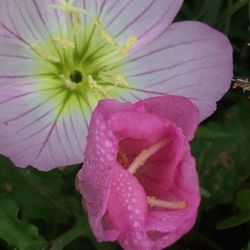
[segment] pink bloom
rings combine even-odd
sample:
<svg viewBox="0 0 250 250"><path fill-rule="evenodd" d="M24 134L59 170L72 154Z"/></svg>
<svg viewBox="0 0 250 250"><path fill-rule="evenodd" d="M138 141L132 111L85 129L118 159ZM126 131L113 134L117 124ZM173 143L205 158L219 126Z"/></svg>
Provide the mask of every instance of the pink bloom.
<svg viewBox="0 0 250 250"><path fill-rule="evenodd" d="M24 167L31 165L41 170L49 170L56 167L74 164L82 161L82 154L86 141L88 123L92 112L99 100L106 98L117 98L134 102L141 99L159 95L171 94L187 97L197 106L200 112L200 121L204 119L214 112L217 102L229 88L232 75L232 47L224 35L199 22L172 22L182 4L182 0L59 0L0 0L0 56L1 60L0 71L0 153L9 157L17 166Z"/></svg>
<svg viewBox="0 0 250 250"><path fill-rule="evenodd" d="M189 142L193 136L199 120L198 110L187 98L175 96L152 97L134 104L126 103L120 103L114 100L101 101L94 112L90 124L83 166L77 176L78 186L82 196L82 202L88 213L90 224L98 241L118 241L125 250L158 250L170 245L176 241L192 227L195 221L198 207L200 200L198 179L195 167L195 161L190 152Z"/></svg>

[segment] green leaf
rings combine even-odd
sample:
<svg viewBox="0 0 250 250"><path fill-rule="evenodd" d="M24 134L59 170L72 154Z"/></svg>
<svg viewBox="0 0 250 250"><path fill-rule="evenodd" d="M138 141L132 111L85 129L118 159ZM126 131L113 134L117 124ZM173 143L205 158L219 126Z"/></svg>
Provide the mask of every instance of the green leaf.
<svg viewBox="0 0 250 250"><path fill-rule="evenodd" d="M223 0L204 0L203 3L202 8L201 6L200 12L197 18L202 21L212 26L215 26L218 21L218 20L223 2Z"/></svg>
<svg viewBox="0 0 250 250"><path fill-rule="evenodd" d="M250 134L249 126L250 122L249 109L249 101L245 100L220 113L212 120L203 124L201 131L203 136L198 135L192 143L192 149L193 153L196 157L200 180L202 188L206 190L211 195L203 198L203 207L212 206L221 203L225 203L231 201L233 198L232 193L238 188L240 184L246 180L250 173L249 162ZM208 133L203 131L210 131Z"/></svg>
<svg viewBox="0 0 250 250"><path fill-rule="evenodd" d="M250 219L250 190L249 188L245 188L245 189L240 190L236 195L234 202L234 204L238 207L240 211L236 214L227 219L222 222L218 224L217 228L220 229L225 229L234 227L240 225L249 221Z"/></svg>
<svg viewBox="0 0 250 250"><path fill-rule="evenodd" d="M229 218L218 224L217 228L220 229L225 229L234 227L240 225L249 221L250 219L250 211L242 211L244 212L239 212L239 213Z"/></svg>
<svg viewBox="0 0 250 250"><path fill-rule="evenodd" d="M231 6L229 6L231 7L227 9L224 15L224 19L230 18L243 7L248 3L248 0L242 0L238 1Z"/></svg>
<svg viewBox="0 0 250 250"><path fill-rule="evenodd" d="M71 242L79 237L84 235L84 228L83 226L80 226L73 228L62 235L51 244L51 246L50 250L62 250Z"/></svg>
<svg viewBox="0 0 250 250"><path fill-rule="evenodd" d="M17 204L10 198L3 194L1 194L0 197L0 237L9 243L9 244L18 248L18 250L40 250L45 246L45 242L43 238L38 234L38 229L34 226L23 220L21 220L17 217L18 209Z"/></svg>
<svg viewBox="0 0 250 250"><path fill-rule="evenodd" d="M71 179L71 174L67 176L67 183L64 179L63 170L56 170L45 173L46 172L40 172L32 168L22 169L15 167L10 161L3 157L0 157L0 162L1 166L0 171L0 191L4 192L12 197L17 203L21 210L23 218L28 220L41 219L50 220L56 223L61 223L70 219L74 213L71 211L81 211L81 205L73 185L74 179ZM75 176L75 171L72 166L73 170L72 176Z"/></svg>
<svg viewBox="0 0 250 250"><path fill-rule="evenodd" d="M244 188L246 189L242 189L237 193L234 203L241 211L250 211L250 189L248 188Z"/></svg>
<svg viewBox="0 0 250 250"><path fill-rule="evenodd" d="M214 130L204 127L199 127L197 131L195 136L197 140L198 139L221 139L228 138L233 135L226 133L225 133L221 131L218 131Z"/></svg>
<svg viewBox="0 0 250 250"><path fill-rule="evenodd" d="M247 247L246 245L246 248L241 250L250 250L250 240ZM250 5L250 4L249 3L249 5Z"/></svg>

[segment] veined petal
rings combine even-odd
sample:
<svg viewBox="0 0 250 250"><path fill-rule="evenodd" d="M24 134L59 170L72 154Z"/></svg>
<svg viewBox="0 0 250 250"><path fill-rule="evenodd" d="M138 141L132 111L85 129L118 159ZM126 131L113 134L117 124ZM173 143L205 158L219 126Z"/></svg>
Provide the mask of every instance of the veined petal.
<svg viewBox="0 0 250 250"><path fill-rule="evenodd" d="M115 240L118 240L122 246L126 249L141 250L148 250L152 249L153 243L147 238L147 233L145 229L145 223L148 212L146 201L147 197L145 192L141 185L138 182L138 180L124 169L119 166L113 170L113 179L107 208L106 219L107 223L118 229L120 234ZM126 235L124 235L124 231L130 232Z"/></svg>
<svg viewBox="0 0 250 250"><path fill-rule="evenodd" d="M198 125L199 115L198 109L187 99L179 96L166 95L162 96L154 97L147 99L143 100L135 104L140 108L145 109L145 111L161 117L163 117L173 122L180 128L181 128L182 132L188 140L191 140L193 137Z"/></svg>
<svg viewBox="0 0 250 250"><path fill-rule="evenodd" d="M78 185L85 199L83 205L90 211L89 217L90 223L99 240L103 240L107 238L114 241L118 235L118 231L106 230L103 226L103 219L108 203L108 199L112 183L113 171L116 165L120 165L116 162L118 141L105 124L105 119L100 111L103 107L99 104L96 109L96 111L92 116L88 133L88 146L85 151L85 158L86 160L83 168L78 172Z"/></svg>
<svg viewBox="0 0 250 250"><path fill-rule="evenodd" d="M62 14L55 10L50 9L48 4L56 1L54 0L41 1L33 0L28 0L21 2L17 0L4 0L0 2L0 57L1 61L0 74L0 86L8 84L21 82L24 79L37 76L42 72L49 72L53 65L42 59L42 57L39 58L32 47L38 44L42 41L48 41L48 45L51 42L47 39L52 35L52 31L60 32L62 24L64 25L65 18ZM54 44L51 44L52 48L55 50ZM48 55L51 51L47 51ZM47 70L43 70L45 66Z"/></svg>
<svg viewBox="0 0 250 250"><path fill-rule="evenodd" d="M199 108L200 114L200 120L204 120L215 111L216 103L224 94L230 85L232 74L232 49L230 44L225 36L204 24L196 22L181 22L173 24L159 37L150 44L139 51L130 55L125 73L129 82L134 83L135 89L130 99L141 98L152 95L159 94L170 94L184 96L190 99ZM125 97L129 100L129 96Z"/></svg>
<svg viewBox="0 0 250 250"><path fill-rule="evenodd" d="M151 234L151 238L156 240L157 249L161 249L172 244L176 241L183 235L188 232L193 225L197 214L197 209L200 203L199 186L197 173L195 167L195 161L188 151L183 160L179 165L176 172L175 177L176 179L171 188L168 192L165 192L166 197L169 199L185 200L187 203L187 207L184 209L169 211L169 213L164 214L164 211L160 211L156 209L152 208L149 214L147 225L147 230L154 233ZM161 240L157 240L159 236L163 238ZM165 237L162 233L166 233Z"/></svg>
<svg viewBox="0 0 250 250"><path fill-rule="evenodd" d="M183 0L144 0L136 1L138 0L96 0L98 1L87 0L81 1L79 0L75 2L81 5L82 1L86 9L92 11L102 19L104 25L110 33L118 39L118 42L124 43L130 36L137 36L138 41L134 48L138 48L146 44L151 41L171 24L182 4Z"/></svg>
<svg viewBox="0 0 250 250"><path fill-rule="evenodd" d="M0 151L9 157L17 166L24 167L31 165L35 166L39 169L45 171L57 167L74 164L78 163L82 161L83 143L87 132L86 112L84 112L84 103L76 105L77 100L75 95L69 96L67 90L66 92L59 88L46 88L31 81L25 81L20 88L20 83L0 88L0 111L1 115L0 122L0 134L1 140Z"/></svg>
<svg viewBox="0 0 250 250"><path fill-rule="evenodd" d="M24 43L21 38L16 37L12 36L5 36L2 32L0 27L0 58L1 62L0 73L0 87L5 85L16 84L20 83L20 87L25 81L32 79L30 78L38 76L41 72L41 67L40 70L37 66L40 60L34 57L31 53L30 49L27 44ZM49 68L51 67L47 62L46 67Z"/></svg>
<svg viewBox="0 0 250 250"><path fill-rule="evenodd" d="M59 20L58 12L53 10L53 13L47 4L55 3L55 0L48 0L44 1L34 0L27 0L23 1L13 0L2 0L0 4L0 15L1 17L0 26L6 33L13 36L18 37L28 43L33 43L45 38L48 37L53 29L62 19Z"/></svg>

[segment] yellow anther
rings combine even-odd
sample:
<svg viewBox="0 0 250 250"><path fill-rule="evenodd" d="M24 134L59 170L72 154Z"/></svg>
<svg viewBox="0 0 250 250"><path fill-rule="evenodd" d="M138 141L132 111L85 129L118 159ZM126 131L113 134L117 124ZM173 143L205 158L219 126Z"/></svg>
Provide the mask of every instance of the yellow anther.
<svg viewBox="0 0 250 250"><path fill-rule="evenodd" d="M125 78L121 75L117 74L118 75L114 75L113 79L114 78L115 87L116 86L128 86L128 83Z"/></svg>
<svg viewBox="0 0 250 250"><path fill-rule="evenodd" d="M152 196L148 196L147 198L147 202L150 207L158 207L170 209L183 209L187 207L187 205L186 201L182 200L183 201L170 201L158 199Z"/></svg>
<svg viewBox="0 0 250 250"><path fill-rule="evenodd" d="M73 24L74 30L75 32L79 32L81 28L81 20L79 14L80 13L73 13Z"/></svg>
<svg viewBox="0 0 250 250"><path fill-rule="evenodd" d="M51 8L59 10L70 13L82 13L86 15L90 15L92 16L89 12L82 8L78 8L74 6L74 0L59 0L59 4L49 4L49 8L50 6Z"/></svg>
<svg viewBox="0 0 250 250"><path fill-rule="evenodd" d="M118 74L114 74L111 72L100 72L99 75L102 79L103 80L106 82L110 83L116 86L116 87L119 86L128 86L128 82L126 80L123 76Z"/></svg>
<svg viewBox="0 0 250 250"><path fill-rule="evenodd" d="M130 36L128 40L119 50L121 56L126 56L130 50L134 45L137 41L137 37L135 36Z"/></svg>
<svg viewBox="0 0 250 250"><path fill-rule="evenodd" d="M128 168L128 171L133 175L136 173L139 168L145 164L146 160L150 158L153 155L159 150L165 146L166 146L168 142L168 138L167 140L166 138L161 140L155 144L151 145L149 148L145 149L138 154Z"/></svg>
<svg viewBox="0 0 250 250"><path fill-rule="evenodd" d="M67 87L72 90L75 90L76 88L76 84L68 79L62 74L61 76L60 74L60 77L63 82L66 86Z"/></svg>
<svg viewBox="0 0 250 250"><path fill-rule="evenodd" d="M49 54L42 50L39 46L40 45L34 44L36 45L32 45L31 48L34 52L35 52L41 57L46 60L51 62L56 63L60 62L60 58L57 57Z"/></svg>
<svg viewBox="0 0 250 250"><path fill-rule="evenodd" d="M92 75L89 75L88 78L89 87L94 91L97 92L99 92L105 95L107 94L107 90L100 86L97 81L93 79Z"/></svg>
<svg viewBox="0 0 250 250"><path fill-rule="evenodd" d="M115 47L117 47L117 44L115 40L112 36L108 34L101 22L100 19L96 18L95 17L95 21L96 27L99 32L102 39L107 43Z"/></svg>
<svg viewBox="0 0 250 250"><path fill-rule="evenodd" d="M71 41L65 38L58 36L56 36L51 39L54 41L60 46L64 49L72 48L73 50L75 47L75 46L74 42Z"/></svg>

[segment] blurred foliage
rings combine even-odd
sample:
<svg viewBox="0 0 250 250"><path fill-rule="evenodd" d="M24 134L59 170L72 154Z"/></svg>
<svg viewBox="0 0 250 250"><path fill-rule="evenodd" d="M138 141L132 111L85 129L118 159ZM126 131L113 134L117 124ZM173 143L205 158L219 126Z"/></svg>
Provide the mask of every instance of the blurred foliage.
<svg viewBox="0 0 250 250"><path fill-rule="evenodd" d="M243 93L238 89L229 91L227 95L220 101L217 112L201 125L192 144L192 150L197 159L198 170L200 175L201 189L203 197L199 218L196 227L185 237L168 249L173 250L250 250L250 177L250 158L249 154L250 144L250 101L248 97L250 93ZM81 206L79 195L75 189L74 177L80 166L54 170L47 173L40 172L32 168L20 169L13 166L11 162L4 157L0 157L0 250L79 250L83 249L92 250L110 250L121 249L118 245L110 243L98 244L91 233L86 216ZM250 1L244 0L186 0L176 20L196 20L204 22L228 35L233 45L234 51L234 63L235 77L250 78L249 41Z"/></svg>
<svg viewBox="0 0 250 250"><path fill-rule="evenodd" d="M0 237L6 240L11 245L15 246L21 250L27 250L40 249L44 246L45 242L44 242L43 238L38 235L38 229L33 225L23 220L18 219L17 214L18 216L18 206L9 196L5 195L0 195L0 205L1 203L0 212Z"/></svg>
<svg viewBox="0 0 250 250"><path fill-rule="evenodd" d="M202 206L207 208L216 204L228 202L232 200L233 191L239 187L246 180L250 173L248 148L250 148L250 133L249 126L250 122L249 109L250 101L245 99L226 110L222 114L217 114L218 118L214 120L210 120L199 129L195 140L193 141L192 146L193 152L196 158L200 175L201 186L210 194L208 199L204 198ZM200 135L199 130L203 130L203 126L210 131L214 131L214 134L207 133L207 139Z"/></svg>

